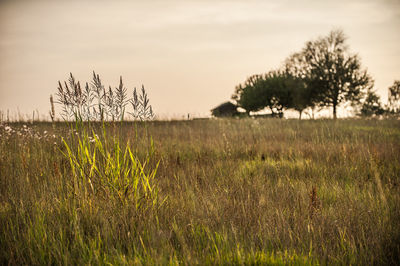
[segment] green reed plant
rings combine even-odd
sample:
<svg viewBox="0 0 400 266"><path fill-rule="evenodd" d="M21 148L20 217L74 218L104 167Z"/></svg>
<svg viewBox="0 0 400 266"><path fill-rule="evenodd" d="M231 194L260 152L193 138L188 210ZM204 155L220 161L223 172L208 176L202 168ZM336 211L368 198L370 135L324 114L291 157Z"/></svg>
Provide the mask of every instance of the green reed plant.
<svg viewBox="0 0 400 266"><path fill-rule="evenodd" d="M110 199L119 201L123 204L133 204L137 212L149 208L154 208L159 205L158 190L155 180L158 167L158 162L153 169L147 171L146 166L150 160L151 153L148 153L146 158L141 162L131 148L129 142L125 145L122 144L118 137L108 137L104 128L102 137L97 136L93 130L90 136L86 130L79 134L75 138L76 145L70 144L63 138L63 141L66 151L62 151L63 155L68 159L74 178L73 184L74 194L84 200L91 194L105 196ZM152 145L150 149L155 149Z"/></svg>

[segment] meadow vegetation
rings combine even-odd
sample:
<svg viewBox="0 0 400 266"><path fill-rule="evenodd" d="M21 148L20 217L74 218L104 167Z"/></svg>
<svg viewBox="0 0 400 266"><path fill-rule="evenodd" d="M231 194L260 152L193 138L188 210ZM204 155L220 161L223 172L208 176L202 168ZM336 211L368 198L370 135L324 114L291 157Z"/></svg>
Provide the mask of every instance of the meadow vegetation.
<svg viewBox="0 0 400 266"><path fill-rule="evenodd" d="M66 123L35 123L26 127L22 123L0 124L0 264L28 265L49 264L257 264L395 264L400 260L400 120L312 120L250 119L170 121L82 123L76 128Z"/></svg>

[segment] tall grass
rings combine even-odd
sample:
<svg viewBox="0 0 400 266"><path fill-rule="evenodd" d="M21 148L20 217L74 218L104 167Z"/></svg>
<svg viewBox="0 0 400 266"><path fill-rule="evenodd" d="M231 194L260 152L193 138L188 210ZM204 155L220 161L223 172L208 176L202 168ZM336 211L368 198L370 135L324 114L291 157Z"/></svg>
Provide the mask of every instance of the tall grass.
<svg viewBox="0 0 400 266"><path fill-rule="evenodd" d="M80 82L76 80L71 72L68 81L58 82L57 102L61 107L62 111L61 114L64 120L72 120L78 122L103 121L107 120L116 121L124 121L126 112L130 114L134 120L151 120L154 116L152 107L149 103L149 99L143 85L142 86L139 96L135 87L131 98L128 97L128 89L123 86L122 75L119 80L119 85L113 89L110 85L108 89L103 85L98 74L93 71L92 81L81 87ZM49 113L52 121L54 121L55 115L53 97L50 96L51 109ZM132 108L128 109L130 104ZM132 113L127 111L131 109Z"/></svg>
<svg viewBox="0 0 400 266"><path fill-rule="evenodd" d="M142 164L138 159L134 151L132 152L129 141L124 148L118 137L107 138L105 129L101 138L93 132L91 137L85 129L77 134L77 137L72 137L72 144L69 144L63 137L62 139L66 152L61 151L64 156L68 159L73 177L73 195L79 197L79 200L84 204L91 199L90 195L98 196L102 195L112 200L117 201L119 200L122 205L129 204L135 207L135 211L139 211L157 206L158 200L158 190L154 182L154 178L157 172L158 164L148 173L146 173L145 165L150 162L150 154L146 156L145 160ZM76 147L72 146L77 142Z"/></svg>
<svg viewBox="0 0 400 266"><path fill-rule="evenodd" d="M2 264L287 264L395 264L399 261L400 245L400 123L395 120L372 120L306 121L263 119L242 119L169 122L125 123L120 128L106 127L92 123L93 130L71 135L69 127L58 122L53 130L50 123L36 123L33 129L38 132L48 131L57 135L56 141L15 134L0 137L0 260ZM12 124L12 128L21 128L21 124Z"/></svg>

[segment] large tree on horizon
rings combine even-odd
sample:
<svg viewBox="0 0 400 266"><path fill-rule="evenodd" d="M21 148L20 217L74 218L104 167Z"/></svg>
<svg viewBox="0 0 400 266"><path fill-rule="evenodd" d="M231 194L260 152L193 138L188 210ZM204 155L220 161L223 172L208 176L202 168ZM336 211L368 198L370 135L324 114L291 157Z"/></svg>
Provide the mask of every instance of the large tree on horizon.
<svg viewBox="0 0 400 266"><path fill-rule="evenodd" d="M346 37L341 30L333 30L327 36L318 38L317 40L307 42L301 53L296 55L299 57L299 68L311 91L311 94L321 107L333 106L333 118L337 119L337 107L342 103L349 101L353 103L359 102L367 90L373 87L373 80L368 74L366 70L361 69L360 59L357 54L351 54L348 50L346 43Z"/></svg>

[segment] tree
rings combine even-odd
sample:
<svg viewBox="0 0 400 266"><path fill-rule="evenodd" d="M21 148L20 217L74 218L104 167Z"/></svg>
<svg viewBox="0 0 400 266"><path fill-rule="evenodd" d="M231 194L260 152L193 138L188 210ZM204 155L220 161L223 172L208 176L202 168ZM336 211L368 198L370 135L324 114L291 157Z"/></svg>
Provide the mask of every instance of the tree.
<svg viewBox="0 0 400 266"><path fill-rule="evenodd" d="M291 100L290 108L291 108L299 112L299 119L301 119L302 114L305 109L310 108L314 110L317 104L323 101L322 100L316 89L309 85L311 78L311 69L307 63L304 53L300 52L301 53L295 53L288 57L285 61L283 68L284 73L288 78L289 85L291 92Z"/></svg>
<svg viewBox="0 0 400 266"><path fill-rule="evenodd" d="M348 101L353 102L359 102L363 95L365 90L373 86L373 81L366 70L362 70L359 57L355 54L349 54L346 42L346 37L342 31L341 30L331 31L329 35L325 37L321 37L315 41L311 41L307 42L305 47L302 51L301 57L304 61L303 69L304 77L313 93L315 98L320 106L332 106L334 120L337 116L337 108L340 104Z"/></svg>
<svg viewBox="0 0 400 266"><path fill-rule="evenodd" d="M382 107L382 105L380 101L380 97L371 89L369 89L367 93L367 95L363 103L360 111L360 115L368 117L372 116L376 116L384 114L385 110Z"/></svg>
<svg viewBox="0 0 400 266"><path fill-rule="evenodd" d="M289 108L294 109L294 110L299 112L299 118L301 121L302 114L304 110L313 105L312 102L311 92L309 88L305 82L301 79L293 77L288 77L287 81L287 85L289 89L290 97L290 101Z"/></svg>
<svg viewBox="0 0 400 266"><path fill-rule="evenodd" d="M389 113L396 114L400 114L400 81L398 81L396 80L392 86L388 88L388 109Z"/></svg>
<svg viewBox="0 0 400 266"><path fill-rule="evenodd" d="M245 109L248 114L252 111L255 112L267 108L269 108L272 114L276 114L281 117L283 116L283 110L289 107L291 101L290 90L289 90L287 77L281 71L271 71L262 75L253 75L246 80L243 85L239 84L236 88L235 93L232 97L241 108Z"/></svg>
<svg viewBox="0 0 400 266"><path fill-rule="evenodd" d="M263 91L262 95L265 100L265 107L269 108L273 114L277 113L279 117L283 117L283 110L290 107L291 99L290 82L287 76L283 72L279 71L270 71L264 75L263 80Z"/></svg>
<svg viewBox="0 0 400 266"><path fill-rule="evenodd" d="M236 101L237 105L245 110L248 115L249 115L251 111L259 111L265 107L265 101L261 96L262 90L261 85L262 87L262 75L252 75L245 80L244 85L240 84L235 88L235 92L232 96L232 99Z"/></svg>

